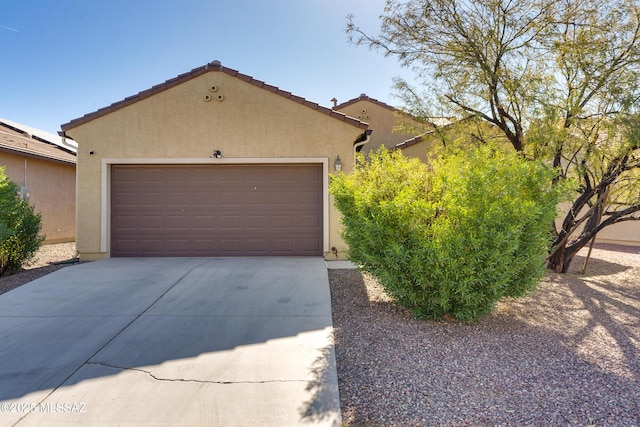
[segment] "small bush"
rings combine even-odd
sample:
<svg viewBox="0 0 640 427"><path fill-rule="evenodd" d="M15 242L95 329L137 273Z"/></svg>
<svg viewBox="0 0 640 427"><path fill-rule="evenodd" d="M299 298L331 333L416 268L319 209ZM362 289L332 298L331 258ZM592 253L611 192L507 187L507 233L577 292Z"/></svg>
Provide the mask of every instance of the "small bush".
<svg viewBox="0 0 640 427"><path fill-rule="evenodd" d="M0 168L0 276L13 273L20 269L23 265L33 257L44 240L44 236L39 235L41 228L41 215L35 213L33 207L25 200L20 197L20 188L7 177L2 166Z"/></svg>
<svg viewBox="0 0 640 427"><path fill-rule="evenodd" d="M416 159L405 158L400 152L378 151L366 161L361 157L353 173L333 175L330 190L343 217L343 237L349 246L348 257L375 277L398 303L411 309L417 317L435 319L448 315L464 321L473 321L490 312L502 297L519 297L534 289L545 272L544 263L550 243L550 225L555 218L558 195L549 186L554 172L540 164L487 147L446 154L428 166Z"/></svg>

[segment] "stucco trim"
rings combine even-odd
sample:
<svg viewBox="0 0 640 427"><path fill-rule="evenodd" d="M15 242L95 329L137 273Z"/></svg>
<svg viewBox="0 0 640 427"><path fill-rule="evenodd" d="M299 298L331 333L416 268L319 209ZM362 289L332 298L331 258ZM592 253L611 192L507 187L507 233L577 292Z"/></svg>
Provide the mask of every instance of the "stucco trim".
<svg viewBox="0 0 640 427"><path fill-rule="evenodd" d="M215 158L211 159L193 158L103 158L101 168L101 215L100 238L100 251L110 257L110 234L111 190L110 186L111 178L111 165L140 164L174 164L178 165L191 164L217 165L224 164L322 164L323 168L323 250L325 254L329 252L329 195L328 191L329 183L329 157L287 157L285 158Z"/></svg>

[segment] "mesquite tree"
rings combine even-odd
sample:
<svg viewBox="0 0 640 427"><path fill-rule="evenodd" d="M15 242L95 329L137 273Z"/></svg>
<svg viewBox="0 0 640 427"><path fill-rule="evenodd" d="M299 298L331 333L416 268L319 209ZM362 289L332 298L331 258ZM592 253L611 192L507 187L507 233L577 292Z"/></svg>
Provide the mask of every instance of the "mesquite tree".
<svg viewBox="0 0 640 427"><path fill-rule="evenodd" d="M532 159L544 159L560 171L555 183L568 179L577 180L576 193L569 209L554 230L553 248L548 258L548 267L558 272L566 272L575 254L603 228L619 222L640 219L640 115L638 107L640 96L640 8L637 0L388 0L381 21L380 33L373 37L355 25L354 18L350 16L347 31L353 43L384 51L385 55L397 57L402 64L412 68L425 87L420 91L401 80L396 81L397 92L409 112L425 119L434 115L434 105L460 117L473 115L493 125L515 150Z"/></svg>

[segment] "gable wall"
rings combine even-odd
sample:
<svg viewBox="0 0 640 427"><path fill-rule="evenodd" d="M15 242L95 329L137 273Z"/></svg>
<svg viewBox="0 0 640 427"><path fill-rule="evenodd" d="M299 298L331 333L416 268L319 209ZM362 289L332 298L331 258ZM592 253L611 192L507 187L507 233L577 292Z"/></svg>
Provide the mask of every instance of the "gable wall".
<svg viewBox="0 0 640 427"><path fill-rule="evenodd" d="M351 117L357 118L362 121L369 123L370 127L373 131L370 138L370 142L363 146L363 152L375 151L383 145L389 149L393 149L395 145L413 137L418 133L394 132L394 128L398 123L398 113L388 108L368 100L361 100L337 110Z"/></svg>
<svg viewBox="0 0 640 427"><path fill-rule="evenodd" d="M78 144L78 199L77 218L78 228L77 247L87 260L108 256L105 238L106 229L105 213L108 209L108 173L110 164L147 162L212 164L228 162L294 162L298 159L307 162L323 159L329 173L333 173L334 158L339 155L343 164L343 171L348 172L353 164L353 142L365 131L222 72L210 72L66 131ZM329 201L329 247L336 246L341 253L345 246L338 234L339 223L338 214ZM222 151L223 159L214 159L210 157L214 150ZM221 94L224 98L220 103L214 98ZM212 93L209 88L215 85L218 91ZM208 95L214 99L207 102L203 98Z"/></svg>

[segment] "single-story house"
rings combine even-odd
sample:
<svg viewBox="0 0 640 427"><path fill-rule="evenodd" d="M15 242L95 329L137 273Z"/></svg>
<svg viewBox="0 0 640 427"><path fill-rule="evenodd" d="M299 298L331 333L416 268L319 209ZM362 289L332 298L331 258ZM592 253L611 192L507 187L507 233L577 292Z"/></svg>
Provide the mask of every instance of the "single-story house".
<svg viewBox="0 0 640 427"><path fill-rule="evenodd" d="M328 193L329 175L339 169L348 173L353 166L355 149L369 141L368 123L317 104L222 65L219 61L214 61L123 100L62 125L60 136L73 138L78 143L77 192L77 249L82 260L89 260L115 256L253 256L269 255L344 257L345 245L339 234L340 218Z"/></svg>
<svg viewBox="0 0 640 427"><path fill-rule="evenodd" d="M4 166L8 177L21 187L23 197L27 198L42 218L42 232L46 237L45 243L57 243L75 241L75 233L76 156L71 140L67 146L63 146L59 137L6 119L0 119L0 166Z"/></svg>
<svg viewBox="0 0 640 427"><path fill-rule="evenodd" d="M432 128L400 110L381 101L370 97L363 93L358 97L339 104L336 99L333 109L368 123L372 133L369 141L362 149L363 153L377 150L382 146L390 149L402 148L411 146L414 148L404 154L425 159L428 148L427 144L414 145L419 142L423 142L422 138L415 136L426 132L430 132ZM439 117L432 119L436 125L443 126L451 122L450 118Z"/></svg>

